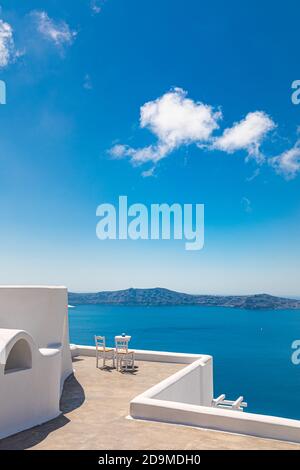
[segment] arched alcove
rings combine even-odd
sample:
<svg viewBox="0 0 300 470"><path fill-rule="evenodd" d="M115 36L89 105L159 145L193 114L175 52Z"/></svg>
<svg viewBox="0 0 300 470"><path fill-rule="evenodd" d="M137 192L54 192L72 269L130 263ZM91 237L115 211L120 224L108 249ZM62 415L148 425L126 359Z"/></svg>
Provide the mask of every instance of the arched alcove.
<svg viewBox="0 0 300 470"><path fill-rule="evenodd" d="M5 373L27 369L30 369L32 366L32 355L30 346L25 339L19 339L14 345L11 350L8 356L5 367L4 372Z"/></svg>

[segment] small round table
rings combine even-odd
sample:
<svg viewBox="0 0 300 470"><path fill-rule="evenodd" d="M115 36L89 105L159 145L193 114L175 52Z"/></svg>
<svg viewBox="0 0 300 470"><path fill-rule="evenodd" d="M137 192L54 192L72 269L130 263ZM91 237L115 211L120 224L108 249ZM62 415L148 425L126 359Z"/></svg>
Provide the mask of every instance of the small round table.
<svg viewBox="0 0 300 470"><path fill-rule="evenodd" d="M115 341L121 341L123 340L129 342L131 340L131 336L127 335L126 336L118 335L116 336L115 337Z"/></svg>

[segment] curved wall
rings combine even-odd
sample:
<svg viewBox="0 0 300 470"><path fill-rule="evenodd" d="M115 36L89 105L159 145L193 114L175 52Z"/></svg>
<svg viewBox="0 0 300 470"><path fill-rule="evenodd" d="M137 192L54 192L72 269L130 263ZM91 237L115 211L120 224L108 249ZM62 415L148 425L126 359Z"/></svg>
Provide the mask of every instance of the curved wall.
<svg viewBox="0 0 300 470"><path fill-rule="evenodd" d="M67 310L67 289L63 287L0 287L0 392L1 396L0 405L0 439L23 430L43 423L56 417L60 414L59 403L64 380L73 372L69 340Z"/></svg>
<svg viewBox="0 0 300 470"><path fill-rule="evenodd" d="M69 344L69 338L67 308L68 304L67 299L67 288L59 286L0 286L0 328L24 330L30 334L34 340L38 348L44 348L62 346L61 377L61 388L66 377L73 372Z"/></svg>

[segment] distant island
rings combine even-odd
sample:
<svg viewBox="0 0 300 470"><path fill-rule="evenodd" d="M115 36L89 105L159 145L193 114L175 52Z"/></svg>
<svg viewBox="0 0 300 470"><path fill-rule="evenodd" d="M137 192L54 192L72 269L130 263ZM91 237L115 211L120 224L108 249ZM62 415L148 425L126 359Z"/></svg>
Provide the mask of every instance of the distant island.
<svg viewBox="0 0 300 470"><path fill-rule="evenodd" d="M155 288L141 289L132 288L128 289L115 291L105 291L94 293L69 293L68 303L73 306L82 304L101 305L140 306L180 306L184 305L197 306L214 306L257 310L270 309L276 310L293 309L300 309L300 300L278 297L266 294L235 296L201 295L186 294L162 288Z"/></svg>

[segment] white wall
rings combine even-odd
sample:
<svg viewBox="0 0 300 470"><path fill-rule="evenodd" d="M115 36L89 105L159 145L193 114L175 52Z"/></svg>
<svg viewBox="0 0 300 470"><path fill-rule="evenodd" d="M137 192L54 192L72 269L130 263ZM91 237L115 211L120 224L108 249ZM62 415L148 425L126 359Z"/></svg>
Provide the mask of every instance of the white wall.
<svg viewBox="0 0 300 470"><path fill-rule="evenodd" d="M4 437L50 420L60 415L59 404L61 391L65 378L73 372L69 342L67 314L67 289L62 287L22 287L0 287L0 438ZM18 369L8 370L7 366L10 362L10 351L15 351L18 357L12 363L17 365ZM32 357L32 366L28 368L28 347ZM22 362L22 347L27 360Z"/></svg>
<svg viewBox="0 0 300 470"><path fill-rule="evenodd" d="M138 397L132 401L130 407L130 414L133 418L179 424L204 428L265 438L275 439L300 443L300 421L282 418L221 409L160 400L143 397Z"/></svg>
<svg viewBox="0 0 300 470"><path fill-rule="evenodd" d="M160 400L164 400L190 404L196 405L211 406L213 395L213 383L212 360L204 361L200 359L182 371L175 375L175 374L165 382L160 384L160 390L154 393L147 394L147 396Z"/></svg>
<svg viewBox="0 0 300 470"><path fill-rule="evenodd" d="M72 366L71 357L69 349L69 338L67 308L67 288L58 286L0 286L0 328L24 330L32 336L38 348L45 348L53 346L62 345L61 380L63 385L64 380L72 371Z"/></svg>
<svg viewBox="0 0 300 470"><path fill-rule="evenodd" d="M0 340L3 347L3 338L6 332L10 338L5 345L6 352L1 351L0 366L0 388L1 392L0 411L0 438L6 437L10 435L39 424L43 423L56 417L60 414L59 405L60 396L61 366L61 349L38 349L31 336L21 330L10 330L0 329ZM15 344L18 345L20 340L26 341L31 351L32 359L32 367L23 369L12 370L5 372L5 366L11 350Z"/></svg>
<svg viewBox="0 0 300 470"><path fill-rule="evenodd" d="M133 399L130 404L130 414L133 418L142 419L193 426L266 438L270 438L295 442L300 442L300 421L295 420L249 413L212 407L211 404L213 395L212 362L209 356L202 356L193 363Z"/></svg>

